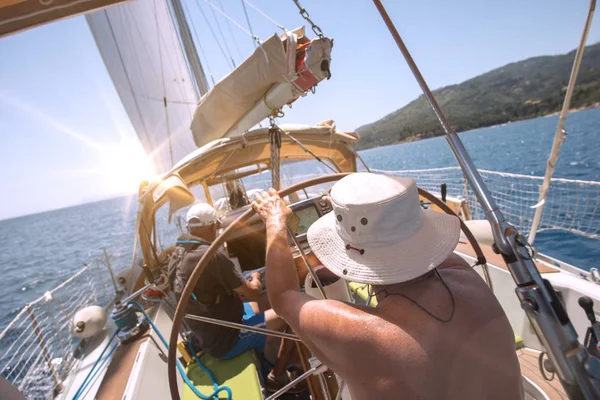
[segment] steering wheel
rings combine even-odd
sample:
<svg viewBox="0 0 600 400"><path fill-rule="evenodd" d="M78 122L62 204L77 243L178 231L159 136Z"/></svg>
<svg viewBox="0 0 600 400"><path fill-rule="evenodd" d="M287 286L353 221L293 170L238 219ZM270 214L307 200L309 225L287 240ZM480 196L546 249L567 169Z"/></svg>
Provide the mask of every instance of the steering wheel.
<svg viewBox="0 0 600 400"><path fill-rule="evenodd" d="M172 399L176 400L180 400L177 382L176 370L177 348L177 340L180 332L181 324L185 314L190 297L202 272L220 247L228 240L234 230L241 224L246 221L255 214L254 208L250 208L229 225L213 242L204 254L194 269L179 299L173 319L173 324L169 341L168 356L168 377L170 390ZM314 186L339 180L350 174L348 173L331 174L310 179L291 186L278 192L281 197L285 197L292 193ZM476 253L479 264L485 265L485 258L479 245L470 231L459 217L461 229L465 234ZM446 204L430 193L418 187L419 194L438 206L445 212L452 215L457 215ZM488 274L486 273L486 279L491 287ZM483 271L488 271L485 267Z"/></svg>

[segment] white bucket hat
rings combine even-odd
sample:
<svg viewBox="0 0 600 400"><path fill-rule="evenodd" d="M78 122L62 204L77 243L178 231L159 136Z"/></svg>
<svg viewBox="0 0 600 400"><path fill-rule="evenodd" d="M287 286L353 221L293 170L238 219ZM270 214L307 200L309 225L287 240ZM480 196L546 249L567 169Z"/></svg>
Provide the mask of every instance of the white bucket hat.
<svg viewBox="0 0 600 400"><path fill-rule="evenodd" d="M186 215L186 221L189 227L199 227L211 225L215 223L219 222L215 209L207 203L197 203L191 206ZM197 221L190 222L193 218Z"/></svg>
<svg viewBox="0 0 600 400"><path fill-rule="evenodd" d="M384 285L409 281L427 273L443 262L455 250L460 234L460 223L457 217L421 208L415 179L409 178L399 178L369 173L354 173L343 178L332 187L331 196L333 211L320 218L308 230L308 241L312 250L324 266L343 279L363 283Z"/></svg>

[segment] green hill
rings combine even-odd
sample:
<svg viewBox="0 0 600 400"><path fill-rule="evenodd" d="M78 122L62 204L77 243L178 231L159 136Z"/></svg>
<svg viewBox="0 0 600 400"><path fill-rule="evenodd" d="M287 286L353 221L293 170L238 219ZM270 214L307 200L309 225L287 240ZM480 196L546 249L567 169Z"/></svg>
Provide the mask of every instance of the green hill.
<svg viewBox="0 0 600 400"><path fill-rule="evenodd" d="M573 50L565 55L536 57L509 64L476 77L459 84L443 87L434 91L434 95L454 129L458 132L512 121L536 117L559 111L561 107L575 54ZM357 147L361 149L436 136L443 134L441 127L422 95L402 108L373 123L358 128L361 138ZM600 43L586 47L571 105L572 108L588 107L600 102Z"/></svg>

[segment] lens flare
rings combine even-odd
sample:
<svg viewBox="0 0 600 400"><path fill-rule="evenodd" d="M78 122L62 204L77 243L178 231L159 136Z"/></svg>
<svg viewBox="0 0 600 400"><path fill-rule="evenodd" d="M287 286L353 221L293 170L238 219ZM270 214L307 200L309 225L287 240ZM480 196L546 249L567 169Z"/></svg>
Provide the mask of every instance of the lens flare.
<svg viewBox="0 0 600 400"><path fill-rule="evenodd" d="M144 152L140 144L134 141L125 141L113 146L106 146L101 152L104 163L99 169L99 174L105 177L110 183L112 189L119 192L126 193L133 193L137 191L141 181L146 180L154 180L156 175L154 168L149 159Z"/></svg>
<svg viewBox="0 0 600 400"><path fill-rule="evenodd" d="M91 138L83 132L79 132L35 107L13 96L0 92L0 102L4 102L27 115L41 121L55 132L61 133L81 143L85 146L93 149L100 154L100 164L85 168L79 168L69 171L62 171L70 174L87 175L96 179L97 186L102 188L107 194L128 194L137 192L140 182L144 180L153 180L157 178L154 166L137 139L133 139L133 135L126 135L127 128L117 125L117 129L120 139L119 143L101 143Z"/></svg>

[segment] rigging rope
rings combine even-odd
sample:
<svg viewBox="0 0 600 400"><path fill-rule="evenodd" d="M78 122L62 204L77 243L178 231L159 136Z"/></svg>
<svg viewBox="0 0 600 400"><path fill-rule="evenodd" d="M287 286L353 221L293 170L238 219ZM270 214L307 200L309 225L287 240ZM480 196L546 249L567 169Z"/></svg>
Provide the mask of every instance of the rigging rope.
<svg viewBox="0 0 600 400"><path fill-rule="evenodd" d="M187 2L183 1L183 6L188 16L187 20L191 22L193 33L195 37L197 45L201 53L201 55L204 60L204 64L207 68L214 87L215 81L207 58L198 35L196 29L193 18L191 18L191 14L187 6Z"/></svg>
<svg viewBox="0 0 600 400"><path fill-rule="evenodd" d="M224 50L220 43L214 30L212 26L209 22L207 17L202 8L200 2L200 0L196 0L196 3L210 31L221 52L225 60L226 64L230 65L230 60L228 60Z"/></svg>
<svg viewBox="0 0 600 400"><path fill-rule="evenodd" d="M92 382L97 373L102 367L106 361L106 360L110 358L118 346L118 343L114 346L105 358L103 357L112 342L117 335L121 329L117 329L110 338L106 344L104 348L92 366L92 367L84 379L84 380L74 395L73 400L78 400L85 391L90 382Z"/></svg>
<svg viewBox="0 0 600 400"><path fill-rule="evenodd" d="M247 24L252 37L254 37L255 36L252 29L251 23L249 18L244 0L241 0L242 7L244 12ZM253 39L253 44L255 49L257 48L257 44L256 40Z"/></svg>
<svg viewBox="0 0 600 400"><path fill-rule="evenodd" d="M282 25L278 23L274 20L272 18L257 7L247 0L242 0L242 4L244 5L244 10L246 10L245 5L243 4L247 4L251 7L266 19L285 32L286 32L286 29Z"/></svg>
<svg viewBox="0 0 600 400"><path fill-rule="evenodd" d="M277 111L273 111L269 118L270 126L268 136L269 134L270 150L270 159L272 175L272 187L279 191L281 189L280 184L280 159L281 137L281 129L277 125L275 121L276 113L279 111L275 110Z"/></svg>
<svg viewBox="0 0 600 400"><path fill-rule="evenodd" d="M290 134L290 133L284 130L284 134L287 136L304 151L312 156L316 160L322 164L334 173L336 174L340 172L336 170L324 161L301 142Z"/></svg>
<svg viewBox="0 0 600 400"><path fill-rule="evenodd" d="M212 382L215 389L214 392L209 395L202 394L194 385L187 375L179 360L176 360L176 365L184 381L197 397L208 400L208 399L219 398L218 394L223 390L226 394L228 400L231 400L232 396L232 390L227 386L218 386L213 374L212 373L208 374ZM139 310L143 315L151 326L153 330L157 335L167 350L169 348L168 343L157 327L141 305L135 301L130 301L129 304L131 304Z"/></svg>
<svg viewBox="0 0 600 400"><path fill-rule="evenodd" d="M231 23L228 19L227 23L227 27L230 35L233 41L234 47L235 47L238 58L238 60L243 60L240 50L234 35L233 34L231 27ZM218 0L219 4L219 7L225 12L224 7L221 0Z"/></svg>
<svg viewBox="0 0 600 400"><path fill-rule="evenodd" d="M245 28L232 18L230 17L220 9L213 4L208 0L203 0L224 17L230 21L241 30L248 35L258 42L260 45L260 39L252 33L245 29Z"/></svg>
<svg viewBox="0 0 600 400"><path fill-rule="evenodd" d="M205 0L205 2L211 6L211 13L216 24L228 54L232 64L234 68L236 68L236 64L231 52L227 43L227 41L224 35L215 13L214 10L218 8L209 1Z"/></svg>

